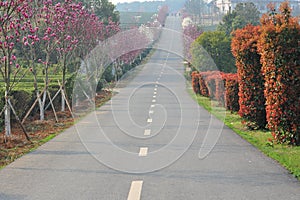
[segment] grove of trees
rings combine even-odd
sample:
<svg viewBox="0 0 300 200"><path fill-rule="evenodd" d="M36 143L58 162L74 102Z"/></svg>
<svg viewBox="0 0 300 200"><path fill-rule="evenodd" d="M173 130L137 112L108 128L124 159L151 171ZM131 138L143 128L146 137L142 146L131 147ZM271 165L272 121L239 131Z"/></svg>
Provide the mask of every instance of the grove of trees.
<svg viewBox="0 0 300 200"><path fill-rule="evenodd" d="M5 127L5 136L11 136L11 115L14 115L14 120L16 120L26 133L23 124L27 117L37 105L40 115L40 120L45 120L45 112L48 108L57 109L53 104L55 97L61 96L61 111L65 110L66 102L70 110L69 100L72 89L72 80L76 72L80 65L89 53L100 43L110 37L120 32L118 12L115 11L115 6L106 0L81 1L77 0L10 0L11 1L0 1L0 69L1 79L0 81L1 87L5 89L0 91L3 94L0 100L1 110L0 115L4 114L4 123L1 119L0 127ZM137 57L139 58L142 51L127 52L118 59L119 69L122 65L131 64ZM136 28L136 30L131 32L136 33L135 44L146 40L147 34ZM29 102L13 98L16 92L28 93ZM156 20L164 21L167 12L164 6L165 11L161 11ZM15 103L22 104L21 109L14 109ZM25 106L24 102L33 104ZM26 89L26 85L30 85L30 89ZM21 121L19 116L24 119Z"/></svg>
<svg viewBox="0 0 300 200"><path fill-rule="evenodd" d="M260 13L254 3L250 2L246 2L244 3L238 3L233 11L228 13L223 17L222 21L218 27L219 32L220 31L224 31L227 35L230 35L232 31L245 27L247 24L258 25L260 17Z"/></svg>
<svg viewBox="0 0 300 200"><path fill-rule="evenodd" d="M223 18L221 23L218 26L216 31L207 31L202 34L194 41L192 50L191 51L192 63L194 67L200 70L214 70L217 68L223 72L232 73L236 72L235 61L231 51L231 43L232 37L231 33L237 29L242 28L248 24L259 25L259 12L253 3L239 3L232 12L227 13ZM213 59L216 66L212 67L212 65L209 61ZM193 1L189 1L188 6L193 7L190 5Z"/></svg>
<svg viewBox="0 0 300 200"><path fill-rule="evenodd" d="M0 32L1 41L0 46L1 66L0 70L4 86L4 96L5 104L4 108L5 120L5 128L7 136L11 135L10 120L10 112L13 108L10 102L11 96L15 86L19 84L25 76L32 73L34 87L39 106L40 114L40 119L44 120L46 101L49 96L49 85L51 80L49 78L49 70L55 66L59 68L61 77L62 109L64 111L66 76L68 65L72 59L81 58L85 56L98 42L119 31L118 23L110 21L108 26L93 13L83 7L82 3L75 3L70 0L62 1L47 0L43 1L32 0L28 1L20 0L1 1ZM39 73L43 75L43 86L39 86L38 77Z"/></svg>

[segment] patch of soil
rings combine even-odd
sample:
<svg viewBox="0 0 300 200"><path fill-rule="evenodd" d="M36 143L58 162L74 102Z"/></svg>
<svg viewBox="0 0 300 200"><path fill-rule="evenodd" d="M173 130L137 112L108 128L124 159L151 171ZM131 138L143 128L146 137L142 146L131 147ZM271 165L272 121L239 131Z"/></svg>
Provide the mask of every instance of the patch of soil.
<svg viewBox="0 0 300 200"><path fill-rule="evenodd" d="M50 110L45 113L45 120L43 121L38 120L39 118L39 113L38 113L24 123L25 128L31 140L32 141L27 141L25 136L18 123L12 123L12 134L9 138L4 136L4 132L0 133L0 168L12 162L16 159L29 152L35 149L41 145L46 142L48 137L55 136L64 130L68 128L74 124L74 119L69 111L61 112L57 112L58 122L56 122L54 113ZM111 98L112 94L110 91L102 91L98 93L95 99L96 106L100 106Z"/></svg>

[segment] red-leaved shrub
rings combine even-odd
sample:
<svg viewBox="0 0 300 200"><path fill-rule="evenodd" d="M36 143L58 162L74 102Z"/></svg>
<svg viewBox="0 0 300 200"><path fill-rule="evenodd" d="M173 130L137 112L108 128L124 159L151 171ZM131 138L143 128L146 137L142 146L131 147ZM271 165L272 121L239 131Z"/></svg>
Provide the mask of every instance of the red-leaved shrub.
<svg viewBox="0 0 300 200"><path fill-rule="evenodd" d="M203 78L207 88L208 89L208 93L210 98L216 100L216 79L220 77L221 77L221 72L219 71L208 71L204 72L201 72L202 78Z"/></svg>
<svg viewBox="0 0 300 200"><path fill-rule="evenodd" d="M200 93L202 96L209 97L209 92L207 86L203 77L202 73L199 73L199 81L200 89Z"/></svg>
<svg viewBox="0 0 300 200"><path fill-rule="evenodd" d="M239 104L240 108L239 113L240 116L245 119L246 125L250 128L265 128L266 124L266 112L265 108L264 85L264 80L263 76L261 72L260 56L257 51L257 45L260 35L260 27L258 26L248 25L242 29L236 30L233 34L234 36L232 40L232 52L236 59L236 63L238 76L239 86Z"/></svg>
<svg viewBox="0 0 300 200"><path fill-rule="evenodd" d="M226 81L225 86L226 90L225 95L225 103L226 109L234 112L239 111L239 98L238 94L239 90L239 86L237 74L227 74L226 77Z"/></svg>
<svg viewBox="0 0 300 200"><path fill-rule="evenodd" d="M280 7L280 13L273 12L275 7L271 8L271 14L264 14L261 20L262 26L262 34L259 43L259 51L261 55L262 70L265 81L265 89L264 93L266 98L266 107L268 127L277 141L300 145L300 60L300 50L299 46L300 42L300 27L298 18L291 16L291 10L287 2L283 2Z"/></svg>
<svg viewBox="0 0 300 200"><path fill-rule="evenodd" d="M199 79L200 90L200 94L203 96L209 97L211 99L217 100L221 106L226 106L227 109L233 111L238 111L239 107L238 100L239 99L238 94L238 83L237 74L224 73L219 71L208 71L204 72L199 72L201 73L193 72L192 75L193 85L195 85L195 89L197 92L198 85L196 84L196 80Z"/></svg>
<svg viewBox="0 0 300 200"><path fill-rule="evenodd" d="M192 79L192 86L193 90L196 94L200 94L200 90L199 79L199 73L195 71L194 72L193 71L191 75Z"/></svg>

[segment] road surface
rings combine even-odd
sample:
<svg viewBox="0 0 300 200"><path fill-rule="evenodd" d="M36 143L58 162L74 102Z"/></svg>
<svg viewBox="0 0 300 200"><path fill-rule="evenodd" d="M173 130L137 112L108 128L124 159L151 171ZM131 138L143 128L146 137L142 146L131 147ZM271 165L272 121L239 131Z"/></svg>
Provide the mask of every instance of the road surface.
<svg viewBox="0 0 300 200"><path fill-rule="evenodd" d="M182 40L180 32L180 19L175 17L168 17L166 26L156 47L157 49L146 65L142 67L136 77L124 87L119 87L116 94L112 100L96 111L83 118L78 125L70 128L51 141L29 154L24 156L0 171L0 200L39 199L93 199L116 200L122 199L135 200L166 200L183 199L195 200L226 199L231 200L256 199L300 199L300 183L276 162L265 156L251 145L243 140L193 101L186 89L186 83L183 76L184 70L182 62Z"/></svg>

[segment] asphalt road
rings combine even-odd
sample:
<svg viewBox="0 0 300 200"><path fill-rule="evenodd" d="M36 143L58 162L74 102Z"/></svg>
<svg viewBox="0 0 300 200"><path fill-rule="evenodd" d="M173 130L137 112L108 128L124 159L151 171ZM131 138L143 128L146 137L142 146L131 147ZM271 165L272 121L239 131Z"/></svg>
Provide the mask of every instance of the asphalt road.
<svg viewBox="0 0 300 200"><path fill-rule="evenodd" d="M0 200L17 199L103 199L108 200L123 199L134 200L138 199L147 200L164 199L168 200L181 199L239 199L300 199L300 183L277 163L264 155L225 126L193 101L186 89L182 60L182 41L179 18L169 17L156 50L145 66L141 67L137 76L125 86L117 88L117 94L106 104L99 109L82 119L76 126L72 127L35 151L19 159L0 171Z"/></svg>

